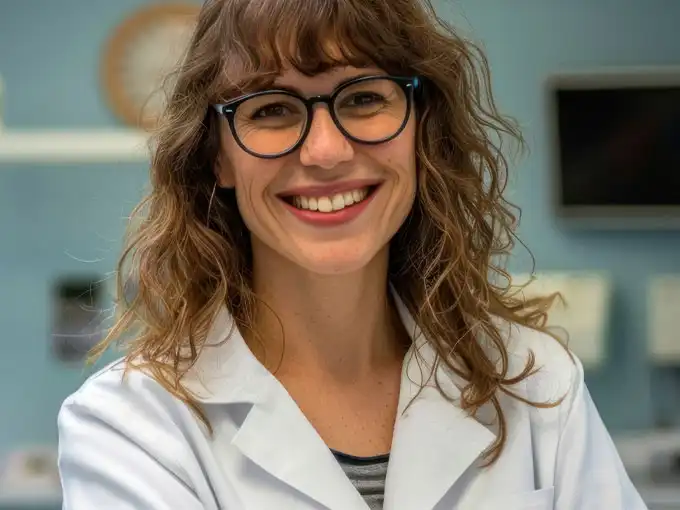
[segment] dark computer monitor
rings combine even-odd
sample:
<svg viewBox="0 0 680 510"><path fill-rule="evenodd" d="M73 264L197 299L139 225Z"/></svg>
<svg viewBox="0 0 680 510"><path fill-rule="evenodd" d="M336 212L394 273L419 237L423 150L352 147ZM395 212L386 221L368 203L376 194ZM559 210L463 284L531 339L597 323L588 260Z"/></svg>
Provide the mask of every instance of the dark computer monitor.
<svg viewBox="0 0 680 510"><path fill-rule="evenodd" d="M571 74L552 77L548 82L549 124L551 135L555 210L561 218L573 220L581 226L624 228L680 228L680 69Z"/></svg>

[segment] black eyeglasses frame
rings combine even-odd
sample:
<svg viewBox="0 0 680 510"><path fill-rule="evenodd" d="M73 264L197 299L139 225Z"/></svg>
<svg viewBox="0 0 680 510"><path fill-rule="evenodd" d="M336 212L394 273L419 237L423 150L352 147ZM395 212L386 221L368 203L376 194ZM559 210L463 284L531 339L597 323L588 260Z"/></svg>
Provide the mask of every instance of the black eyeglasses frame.
<svg viewBox="0 0 680 510"><path fill-rule="evenodd" d="M367 145L376 145L388 142L399 136L408 123L416 95L422 89L422 80L417 76L410 77L383 75L373 75L369 76L362 76L344 83L328 95L319 95L305 98L289 90L272 89L250 93L233 99L223 104L214 104L213 108L227 120L235 140L242 150L249 154L262 159L273 159L285 156L295 151L304 143L311 129L315 104L320 103L326 104L333 122L345 137L354 142ZM342 125L337 116L334 106L335 99L347 88L358 83L377 79L384 79L392 81L401 87L406 95L407 101L407 106L403 122L394 134L379 140L367 141L352 136ZM250 150L240 139L235 128L235 116L239 105L252 98L271 94L287 95L299 100L305 105L307 112L307 121L305 127L298 140L294 145L284 151L273 154L263 154Z"/></svg>

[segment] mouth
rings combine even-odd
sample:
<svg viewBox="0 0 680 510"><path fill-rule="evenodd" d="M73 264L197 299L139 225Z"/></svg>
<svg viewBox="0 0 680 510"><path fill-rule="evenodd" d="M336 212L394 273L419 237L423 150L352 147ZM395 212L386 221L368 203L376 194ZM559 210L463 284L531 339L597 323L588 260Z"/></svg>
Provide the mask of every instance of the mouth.
<svg viewBox="0 0 680 510"><path fill-rule="evenodd" d="M280 198L290 205L299 210L331 214L346 209L354 207L369 199L375 192L380 185L375 185L365 186L335 194L326 196L309 196L299 195L281 196Z"/></svg>

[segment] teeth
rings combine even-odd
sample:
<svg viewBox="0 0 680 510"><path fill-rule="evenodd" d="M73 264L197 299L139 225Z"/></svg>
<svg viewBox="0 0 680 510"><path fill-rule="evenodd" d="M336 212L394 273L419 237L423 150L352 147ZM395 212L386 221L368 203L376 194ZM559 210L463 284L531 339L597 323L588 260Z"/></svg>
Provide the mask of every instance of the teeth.
<svg viewBox="0 0 680 510"><path fill-rule="evenodd" d="M366 198L368 194L368 188L364 188L341 193L331 196L313 197L295 196L292 201L296 208L307 210L325 212L331 212L341 210L349 206L360 202Z"/></svg>
<svg viewBox="0 0 680 510"><path fill-rule="evenodd" d="M344 198L342 194L338 194L333 196L331 201L333 210L339 210L344 208L345 207L345 203Z"/></svg>
<svg viewBox="0 0 680 510"><path fill-rule="evenodd" d="M318 211L321 212L331 212L333 209L333 205L331 201L328 197L319 197L318 200Z"/></svg>

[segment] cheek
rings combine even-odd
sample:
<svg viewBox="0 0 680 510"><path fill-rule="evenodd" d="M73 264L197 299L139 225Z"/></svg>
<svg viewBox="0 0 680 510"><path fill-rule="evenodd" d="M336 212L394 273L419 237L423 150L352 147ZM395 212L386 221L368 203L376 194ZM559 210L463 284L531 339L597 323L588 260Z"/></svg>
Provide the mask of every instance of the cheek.
<svg viewBox="0 0 680 510"><path fill-rule="evenodd" d="M250 155L243 151L229 133L224 136L222 145L223 157L227 164L220 172L225 181L229 181L231 187L236 187L237 194L241 194L246 189L250 187L250 183L256 174L255 169L258 162L257 158Z"/></svg>
<svg viewBox="0 0 680 510"><path fill-rule="evenodd" d="M385 151L390 154L390 158L392 162L400 167L411 171L415 171L416 150L416 124L415 120L412 116L400 135L384 147Z"/></svg>
<svg viewBox="0 0 680 510"><path fill-rule="evenodd" d="M252 214L251 211L260 209L262 207L257 203L262 201L265 190L268 184L264 170L257 162L247 158L233 158L234 179L234 183L238 205L242 215L246 216Z"/></svg>
<svg viewBox="0 0 680 510"><path fill-rule="evenodd" d="M397 176L398 185L401 187L411 187L415 184L416 174L416 152L415 129L413 121L405 129L399 137L384 145L374 147L378 150L375 154L377 160L383 165L395 172Z"/></svg>
<svg viewBox="0 0 680 510"><path fill-rule="evenodd" d="M394 195L394 199L399 202L395 207L395 214L402 220L408 215L416 198L417 178L417 167L415 131L415 122L412 121L398 138L394 140L394 144L390 147L386 147L387 151L387 165L396 172L396 187Z"/></svg>
<svg viewBox="0 0 680 510"><path fill-rule="evenodd" d="M269 217L272 204L268 194L271 185L280 171L281 162L274 160L265 160L249 155L236 146L228 154L229 172L233 180L232 185L235 189L238 208L243 220L251 231L256 232L261 231Z"/></svg>

